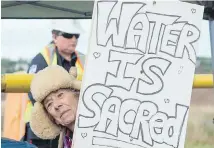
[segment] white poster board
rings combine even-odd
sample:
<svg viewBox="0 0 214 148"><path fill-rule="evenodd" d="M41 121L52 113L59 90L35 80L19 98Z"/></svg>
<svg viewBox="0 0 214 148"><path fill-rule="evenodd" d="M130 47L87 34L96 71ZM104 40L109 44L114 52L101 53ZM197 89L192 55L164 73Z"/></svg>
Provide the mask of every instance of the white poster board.
<svg viewBox="0 0 214 148"><path fill-rule="evenodd" d="M100 1L95 3L94 7L92 28L88 55L86 61L85 70L76 121L73 143L73 148L135 148L183 148L185 140L187 122L195 68L196 60L196 53L198 46L198 42L200 35L200 29L203 13L203 7L182 2L169 2L121 1L117 2L111 1Z"/></svg>

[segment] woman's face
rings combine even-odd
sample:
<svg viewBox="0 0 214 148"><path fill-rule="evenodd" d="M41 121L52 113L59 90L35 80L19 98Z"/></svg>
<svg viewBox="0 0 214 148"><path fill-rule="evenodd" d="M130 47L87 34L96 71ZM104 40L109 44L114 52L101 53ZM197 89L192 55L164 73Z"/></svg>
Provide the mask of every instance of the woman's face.
<svg viewBox="0 0 214 148"><path fill-rule="evenodd" d="M75 121L77 108L78 104L78 99L79 97L78 92L73 91L70 89L60 89L59 91L53 92L49 95L48 95L44 101L44 104L45 108L49 114L53 117L54 121L58 124L64 126L74 125Z"/></svg>

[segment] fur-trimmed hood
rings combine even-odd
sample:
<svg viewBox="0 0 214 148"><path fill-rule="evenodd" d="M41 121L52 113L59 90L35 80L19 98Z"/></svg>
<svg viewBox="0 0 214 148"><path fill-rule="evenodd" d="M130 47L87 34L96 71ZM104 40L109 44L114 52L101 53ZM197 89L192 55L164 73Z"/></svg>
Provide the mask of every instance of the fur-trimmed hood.
<svg viewBox="0 0 214 148"><path fill-rule="evenodd" d="M52 121L49 117L42 103L42 102L51 92L56 91L63 88L70 88L80 90L81 86L81 81L76 80L77 74L77 69L74 67L71 68L69 74L63 67L56 65L52 65L54 66L49 66L35 74L35 75L31 83L31 91L32 95L36 102L35 103L32 111L32 115L30 120L30 124L31 128L35 135L42 139L53 139L57 137L60 133L60 136L58 148L62 148L63 146L63 138L65 134L65 129L60 127L53 122Z"/></svg>

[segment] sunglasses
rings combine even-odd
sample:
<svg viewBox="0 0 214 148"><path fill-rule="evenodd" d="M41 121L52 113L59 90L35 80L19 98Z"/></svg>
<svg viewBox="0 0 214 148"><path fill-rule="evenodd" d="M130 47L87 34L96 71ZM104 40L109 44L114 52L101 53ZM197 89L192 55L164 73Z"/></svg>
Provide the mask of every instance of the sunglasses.
<svg viewBox="0 0 214 148"><path fill-rule="evenodd" d="M67 39L70 39L74 37L77 39L79 38L80 34L74 33L68 33L57 30L52 30L52 34L53 33L59 36L62 36Z"/></svg>
<svg viewBox="0 0 214 148"><path fill-rule="evenodd" d="M77 39L79 38L80 34L72 34L59 31L57 33L58 36L63 36L65 38L70 39L74 37Z"/></svg>

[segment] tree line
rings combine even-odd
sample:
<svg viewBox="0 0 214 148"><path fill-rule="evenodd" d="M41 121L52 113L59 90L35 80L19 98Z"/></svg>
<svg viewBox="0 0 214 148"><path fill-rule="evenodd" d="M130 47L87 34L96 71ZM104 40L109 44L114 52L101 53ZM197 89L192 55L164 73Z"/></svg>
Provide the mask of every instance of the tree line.
<svg viewBox="0 0 214 148"><path fill-rule="evenodd" d="M1 58L1 74L10 73L12 73L20 71L27 71L30 61L23 59L16 60L12 60L8 58Z"/></svg>
<svg viewBox="0 0 214 148"><path fill-rule="evenodd" d="M8 58L1 58L1 74L10 73L12 73L20 71L27 71L28 67L30 63L30 61L25 59L13 60L12 60ZM212 63L211 58L207 58L202 57L198 58L197 59L197 64L195 73L199 74L202 73L212 73Z"/></svg>

